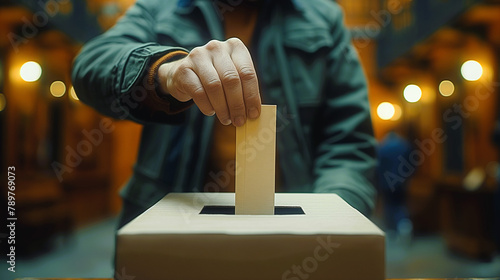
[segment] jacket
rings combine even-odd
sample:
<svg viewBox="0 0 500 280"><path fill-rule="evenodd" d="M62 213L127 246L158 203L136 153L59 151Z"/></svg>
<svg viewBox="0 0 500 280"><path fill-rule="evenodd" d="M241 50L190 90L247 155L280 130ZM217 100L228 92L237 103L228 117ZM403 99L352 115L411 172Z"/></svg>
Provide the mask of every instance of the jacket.
<svg viewBox="0 0 500 280"><path fill-rule="evenodd" d="M259 79L263 104L276 104L278 108L277 133L277 154L284 192L303 192L336 193L364 214L369 214L374 206L375 190L373 186L375 161L375 142L371 123L366 81L356 53L351 44L349 34L343 25L342 11L337 4L329 0L279 0L266 2L264 12L260 13L250 49ZM119 119L127 119L143 124L140 148L132 176L121 192L122 196L145 206L151 205L169 192L199 192L204 179L214 117L206 117L194 106L175 114L149 110L147 100L152 100L156 85L147 84L148 70L155 61L169 52L181 50L188 51L213 39L225 40L222 19L233 1L187 0L176 1L158 0L138 0L112 29L88 42L75 60L72 76L75 89L80 99L103 114ZM171 100L168 106L175 106Z"/></svg>

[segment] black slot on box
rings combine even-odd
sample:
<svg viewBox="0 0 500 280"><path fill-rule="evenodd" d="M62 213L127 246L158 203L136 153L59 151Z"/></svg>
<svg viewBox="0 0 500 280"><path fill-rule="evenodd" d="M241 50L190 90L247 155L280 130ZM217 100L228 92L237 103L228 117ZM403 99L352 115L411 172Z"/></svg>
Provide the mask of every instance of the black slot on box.
<svg viewBox="0 0 500 280"><path fill-rule="evenodd" d="M235 206L228 206L212 205L208 205L203 207L203 208L199 214L205 214L226 215L234 215L235 213ZM275 206L275 209L274 214L277 215L304 215L305 213L303 210L300 206Z"/></svg>

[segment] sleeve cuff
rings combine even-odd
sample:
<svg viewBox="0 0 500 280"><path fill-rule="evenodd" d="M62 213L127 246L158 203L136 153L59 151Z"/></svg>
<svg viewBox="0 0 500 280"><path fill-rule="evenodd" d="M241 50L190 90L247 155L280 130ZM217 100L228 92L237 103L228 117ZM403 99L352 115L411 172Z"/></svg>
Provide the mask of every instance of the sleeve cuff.
<svg viewBox="0 0 500 280"><path fill-rule="evenodd" d="M164 63L177 60L182 58L186 56L188 52L182 51L174 51L166 54L155 61L150 67L147 74L147 85L148 97L143 102L143 104L152 110L156 112L160 111L168 115L174 115L186 110L194 104L192 100L185 102L180 102L170 95L160 93L160 88L158 84L157 77L159 67Z"/></svg>

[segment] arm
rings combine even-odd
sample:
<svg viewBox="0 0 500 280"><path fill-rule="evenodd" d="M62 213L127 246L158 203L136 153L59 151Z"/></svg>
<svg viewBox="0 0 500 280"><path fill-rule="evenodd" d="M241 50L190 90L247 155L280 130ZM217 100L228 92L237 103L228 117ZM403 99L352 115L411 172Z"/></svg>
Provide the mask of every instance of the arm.
<svg viewBox="0 0 500 280"><path fill-rule="evenodd" d="M155 29L155 14L159 6L157 1L147 0L139 0L113 28L86 44L74 62L72 77L75 89L80 99L103 114L119 119L128 119L143 123L152 121L169 123L179 121L182 117L174 114L188 107L193 101L180 102L171 97L158 94L155 76L151 77L154 73L155 62L160 61L176 60L186 55L187 51L179 47L161 46L156 43L157 39ZM173 8L166 5L161 6L166 9Z"/></svg>
<svg viewBox="0 0 500 280"><path fill-rule="evenodd" d="M151 122L176 123L183 120L183 114L178 114L195 103L205 115L216 115L223 124L243 125L247 118L257 118L260 114L260 98L257 79L251 57L247 49L241 41L233 38L223 42L213 40L202 46L194 48L190 53L179 47L160 46L157 42L156 29L158 25L156 18L157 12L166 13L175 8L176 1L165 1L139 0L112 29L88 43L77 58L73 70L73 82L80 99L104 114L120 119L129 119L139 122Z"/></svg>
<svg viewBox="0 0 500 280"><path fill-rule="evenodd" d="M315 138L320 140L315 144L315 153L314 171L315 175L314 192L331 192L339 194L346 201L367 216L373 210L376 191L373 186L374 180L374 169L376 164L375 153L376 140L373 135L367 92L367 87L364 74L356 53L351 44L349 34L342 25L342 18L337 8L333 30L334 46L328 55L329 65L325 89L326 101L322 109L321 122L316 126L318 134Z"/></svg>

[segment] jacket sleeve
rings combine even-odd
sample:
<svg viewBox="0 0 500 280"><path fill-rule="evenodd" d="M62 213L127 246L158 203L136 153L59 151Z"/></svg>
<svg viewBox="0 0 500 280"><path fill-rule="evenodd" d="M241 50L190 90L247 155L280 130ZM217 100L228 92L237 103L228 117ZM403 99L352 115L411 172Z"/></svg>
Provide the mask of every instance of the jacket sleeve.
<svg viewBox="0 0 500 280"><path fill-rule="evenodd" d="M376 141L373 135L368 97L366 80L356 52L352 46L349 34L342 24L342 16L340 9L336 9L334 14L333 31L333 48L329 51L325 91L326 100L321 111L320 121L317 125L316 134L314 169L315 181L313 186L315 192L322 192L337 193L346 201L365 215L369 215L374 207L375 196L376 192L374 186L374 171L376 164L375 149Z"/></svg>
<svg viewBox="0 0 500 280"><path fill-rule="evenodd" d="M117 23L113 28L88 42L83 48L74 62L72 76L75 91L81 100L103 114L119 119L127 119L142 123L154 122L171 123L181 122L184 114L177 114L190 106L193 102L180 102L168 95L157 94L157 88L155 62L179 59L185 55L187 51L178 47L158 45L157 40L155 17L159 6L158 1L150 0L138 0ZM167 5L160 6L165 9L174 8Z"/></svg>

